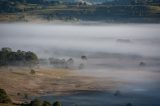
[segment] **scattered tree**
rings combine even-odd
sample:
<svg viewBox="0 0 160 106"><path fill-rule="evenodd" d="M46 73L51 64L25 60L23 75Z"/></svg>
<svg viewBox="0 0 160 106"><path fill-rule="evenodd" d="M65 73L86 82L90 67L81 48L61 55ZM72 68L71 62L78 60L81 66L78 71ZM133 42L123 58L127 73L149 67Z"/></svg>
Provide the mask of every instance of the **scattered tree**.
<svg viewBox="0 0 160 106"><path fill-rule="evenodd" d="M30 106L42 106L42 102L43 103L41 100L37 99L36 99L32 101L31 102L29 105Z"/></svg>
<svg viewBox="0 0 160 106"><path fill-rule="evenodd" d="M139 65L140 66L144 66L147 65L143 62L140 62Z"/></svg>
<svg viewBox="0 0 160 106"><path fill-rule="evenodd" d="M27 93L25 93L24 96L25 99L29 99L29 97Z"/></svg>
<svg viewBox="0 0 160 106"><path fill-rule="evenodd" d="M34 69L31 69L30 73L33 74L35 74L36 73Z"/></svg>
<svg viewBox="0 0 160 106"><path fill-rule="evenodd" d="M51 106L51 103L47 101L44 101L42 105L43 106Z"/></svg>
<svg viewBox="0 0 160 106"><path fill-rule="evenodd" d="M87 60L87 56L81 56L82 61L83 60Z"/></svg>
<svg viewBox="0 0 160 106"><path fill-rule="evenodd" d="M52 106L62 106L60 102L58 101L55 102L55 104L54 102Z"/></svg>

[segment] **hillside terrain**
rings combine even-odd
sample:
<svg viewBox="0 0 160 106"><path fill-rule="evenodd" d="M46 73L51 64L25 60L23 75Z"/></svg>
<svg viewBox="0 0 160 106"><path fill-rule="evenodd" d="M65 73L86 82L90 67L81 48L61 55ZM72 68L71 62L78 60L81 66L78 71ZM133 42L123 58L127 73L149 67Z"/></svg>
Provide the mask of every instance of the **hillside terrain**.
<svg viewBox="0 0 160 106"><path fill-rule="evenodd" d="M8 21L21 21L26 22L34 20L52 21L56 20L69 21L96 21L117 22L149 22L153 22L155 23L160 22L160 1L156 0L145 2L139 1L141 2L135 2L134 0L130 0L122 2L121 0L117 1L107 2L101 2L101 4L96 4L92 2L88 2L82 1L84 2L66 2L54 1L50 1L36 0L38 1L30 0L19 0L15 1L7 0L3 1L3 0L0 3L1 7L0 8L0 20L1 22Z"/></svg>

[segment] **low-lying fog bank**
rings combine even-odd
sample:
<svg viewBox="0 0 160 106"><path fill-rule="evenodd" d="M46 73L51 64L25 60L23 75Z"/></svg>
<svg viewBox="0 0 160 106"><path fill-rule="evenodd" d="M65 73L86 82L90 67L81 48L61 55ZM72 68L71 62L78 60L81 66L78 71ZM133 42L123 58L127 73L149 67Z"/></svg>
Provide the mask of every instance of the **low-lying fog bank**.
<svg viewBox="0 0 160 106"><path fill-rule="evenodd" d="M160 24L112 24L91 26L83 25L61 25L33 24L14 23L10 24L0 24L0 48L5 47L10 47L15 51L19 49L22 50L35 52L42 61L42 62L57 59L61 60L66 61L71 58L73 59L73 67L72 72L78 74L75 76L69 76L55 80L60 82L55 83L58 89L63 89L61 88L72 90L68 95L55 96L46 96L41 98L53 101L52 99L57 100L61 100L65 105L69 105L71 102L71 106L76 104L80 104L82 106L89 106L94 104L94 106L104 106L108 105L113 106L123 106L128 102L135 104L132 106L156 106L160 105L158 98L160 98L159 89L160 77L160 47L159 49L160 41L160 29L159 31ZM48 65L45 67L53 69L53 67L48 67ZM52 80L47 83L52 84ZM67 87L67 83L70 83L69 87ZM43 78L42 82L47 80ZM46 66L42 63L41 65Z"/></svg>
<svg viewBox="0 0 160 106"><path fill-rule="evenodd" d="M11 24L0 24L0 47L5 47L7 46L15 49L28 50L32 50L37 52L40 56L51 55L70 55L70 56L78 54L97 52L108 53L109 53L132 54L146 56L160 56L159 53L160 49L159 48L160 41L159 30L160 25L158 24L118 24L96 25L97 26L89 25L91 26L83 25L55 25L49 24L51 25L43 24L29 24L17 23L13 23Z"/></svg>

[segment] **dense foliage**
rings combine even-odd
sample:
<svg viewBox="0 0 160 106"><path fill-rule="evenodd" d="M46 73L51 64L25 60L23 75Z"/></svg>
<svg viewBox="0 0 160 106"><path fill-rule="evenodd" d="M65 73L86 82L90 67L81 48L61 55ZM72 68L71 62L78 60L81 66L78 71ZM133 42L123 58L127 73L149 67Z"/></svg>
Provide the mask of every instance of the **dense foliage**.
<svg viewBox="0 0 160 106"><path fill-rule="evenodd" d="M58 101L57 101L51 106L62 106L60 102Z"/></svg>
<svg viewBox="0 0 160 106"><path fill-rule="evenodd" d="M7 94L5 90L0 88L0 103L10 103L11 101L11 100Z"/></svg>
<svg viewBox="0 0 160 106"><path fill-rule="evenodd" d="M19 50L18 50L15 52L10 49L12 48L2 48L0 52L0 66L13 65L33 65L37 64L38 60L38 58L36 54L32 52L29 51L27 52Z"/></svg>

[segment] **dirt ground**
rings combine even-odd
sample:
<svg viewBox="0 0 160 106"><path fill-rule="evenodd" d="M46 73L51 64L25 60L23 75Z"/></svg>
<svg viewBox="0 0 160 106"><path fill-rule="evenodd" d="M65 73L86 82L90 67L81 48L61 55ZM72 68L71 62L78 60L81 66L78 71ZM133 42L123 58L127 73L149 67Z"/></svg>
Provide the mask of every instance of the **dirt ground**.
<svg viewBox="0 0 160 106"><path fill-rule="evenodd" d="M65 95L72 93L73 91L86 90L104 89L102 88L105 87L105 90L108 86L112 86L110 85L109 85L101 87L101 85L106 85L102 83L100 83L100 81L102 82L102 79L98 79L93 77L79 75L75 70L47 68L37 68L33 70L35 70L35 74L31 73L31 69L30 68L22 67L1 67L0 70L0 88L1 88L5 89L11 98L13 102L18 103L25 102L30 100L30 97L35 96L46 95L50 94L59 95Z"/></svg>

